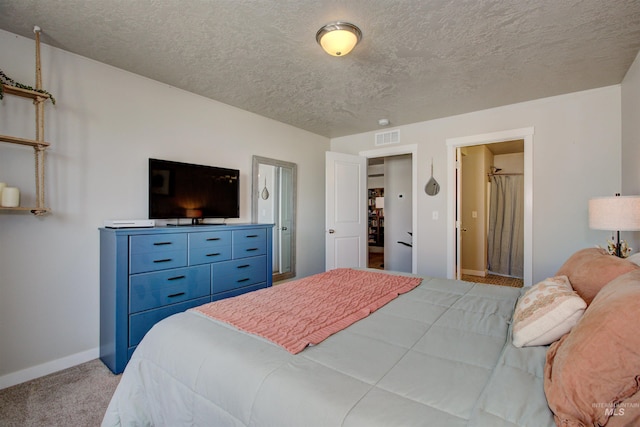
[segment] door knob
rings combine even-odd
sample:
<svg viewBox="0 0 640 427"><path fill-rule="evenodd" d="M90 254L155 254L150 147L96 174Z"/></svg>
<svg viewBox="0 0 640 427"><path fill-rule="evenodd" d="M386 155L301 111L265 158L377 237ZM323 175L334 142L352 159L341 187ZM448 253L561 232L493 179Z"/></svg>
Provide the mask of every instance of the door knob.
<svg viewBox="0 0 640 427"><path fill-rule="evenodd" d="M330 229L327 231L331 234L334 234L335 232L335 230L334 229Z"/></svg>
<svg viewBox="0 0 640 427"><path fill-rule="evenodd" d="M282 227L281 229L282 231L286 231L287 229L286 225L285 227Z"/></svg>

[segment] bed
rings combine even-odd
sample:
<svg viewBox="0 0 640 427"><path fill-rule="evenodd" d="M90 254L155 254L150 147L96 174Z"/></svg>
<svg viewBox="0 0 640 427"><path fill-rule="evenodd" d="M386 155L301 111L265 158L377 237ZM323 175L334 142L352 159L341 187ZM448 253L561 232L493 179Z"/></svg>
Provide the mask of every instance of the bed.
<svg viewBox="0 0 640 427"><path fill-rule="evenodd" d="M270 340L194 310L172 316L158 323L148 332L129 362L103 420L103 426L351 426L529 426L542 427L555 425L554 415L544 394L548 345L525 345L517 348L513 343L514 311L527 290L428 277L424 277L414 289L400 294L368 315L359 316L351 325L295 352L291 352ZM372 274L417 277L408 274L368 272Z"/></svg>

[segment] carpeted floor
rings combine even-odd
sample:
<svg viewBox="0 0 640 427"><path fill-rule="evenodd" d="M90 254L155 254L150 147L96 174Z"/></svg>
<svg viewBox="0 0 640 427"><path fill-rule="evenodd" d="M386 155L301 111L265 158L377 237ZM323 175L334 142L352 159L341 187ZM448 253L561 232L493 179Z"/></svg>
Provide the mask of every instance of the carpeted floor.
<svg viewBox="0 0 640 427"><path fill-rule="evenodd" d="M84 427L99 426L112 395L120 379L120 375L114 375L114 374L98 359L34 380L1 390L0 391L0 427L16 427L45 426L50 427L65 426Z"/></svg>
<svg viewBox="0 0 640 427"><path fill-rule="evenodd" d="M485 277L462 274L462 280L471 282L491 284L513 287L523 287L523 280L519 278L509 277L497 275L489 274ZM370 251L368 255L369 259L368 266L370 268L380 269L384 270L384 253L378 253Z"/></svg>

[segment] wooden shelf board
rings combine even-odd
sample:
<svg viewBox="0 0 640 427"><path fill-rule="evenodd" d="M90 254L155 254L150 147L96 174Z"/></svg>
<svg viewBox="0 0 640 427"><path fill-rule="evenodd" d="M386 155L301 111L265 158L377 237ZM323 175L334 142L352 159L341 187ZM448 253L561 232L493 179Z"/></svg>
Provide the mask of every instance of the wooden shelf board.
<svg viewBox="0 0 640 427"><path fill-rule="evenodd" d="M42 141L41 142L29 139L22 138L4 135L0 135L0 141L17 144L30 146L35 147L46 147L50 146L50 143Z"/></svg>
<svg viewBox="0 0 640 427"><path fill-rule="evenodd" d="M5 211L26 212L30 212L38 214L46 213L51 212L49 208L24 207L1 207L0 205L0 211Z"/></svg>
<svg viewBox="0 0 640 427"><path fill-rule="evenodd" d="M42 93L36 91L25 89L3 84L3 89L4 93L22 97L31 99L42 98L46 99L50 98L50 94Z"/></svg>

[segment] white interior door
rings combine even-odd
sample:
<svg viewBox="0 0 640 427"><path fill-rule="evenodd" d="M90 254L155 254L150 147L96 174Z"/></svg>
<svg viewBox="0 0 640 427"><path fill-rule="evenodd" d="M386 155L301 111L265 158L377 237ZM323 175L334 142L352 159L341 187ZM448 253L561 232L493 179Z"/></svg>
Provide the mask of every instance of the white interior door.
<svg viewBox="0 0 640 427"><path fill-rule="evenodd" d="M338 268L367 267L367 161L365 157L332 152L326 152L326 205L326 226L325 230L326 238L326 271Z"/></svg>

